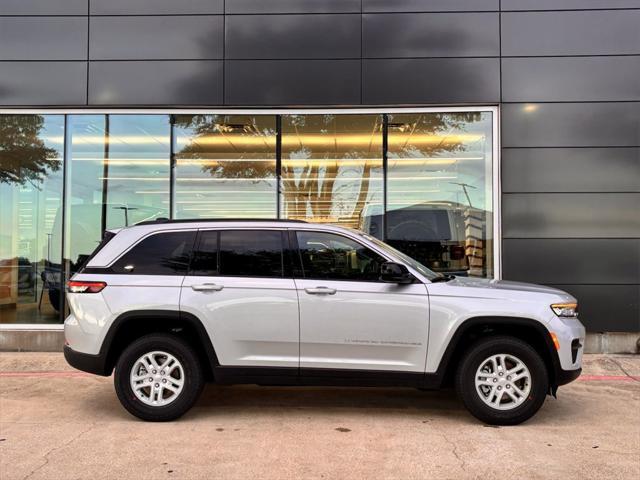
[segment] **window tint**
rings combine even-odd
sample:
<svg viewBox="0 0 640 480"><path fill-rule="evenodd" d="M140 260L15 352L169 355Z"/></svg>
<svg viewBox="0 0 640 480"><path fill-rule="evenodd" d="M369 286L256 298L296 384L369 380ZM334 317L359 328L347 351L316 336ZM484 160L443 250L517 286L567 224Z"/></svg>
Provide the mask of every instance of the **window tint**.
<svg viewBox="0 0 640 480"><path fill-rule="evenodd" d="M116 262L113 267L114 273L128 273L140 275L182 275L186 273L195 236L195 232L166 232L152 235L142 240Z"/></svg>
<svg viewBox="0 0 640 480"><path fill-rule="evenodd" d="M282 233L278 231L269 231L243 230L241 231L220 231L220 275L235 276L260 277L283 277L283 262Z"/></svg>
<svg viewBox="0 0 640 480"><path fill-rule="evenodd" d="M379 281L380 267L386 260L376 253L355 241L339 235L317 232L297 232L297 238L302 261L305 278L336 280L363 281Z"/></svg>
<svg viewBox="0 0 640 480"><path fill-rule="evenodd" d="M215 276L219 275L218 262L218 231L204 231L200 233L200 239L188 274L196 276Z"/></svg>

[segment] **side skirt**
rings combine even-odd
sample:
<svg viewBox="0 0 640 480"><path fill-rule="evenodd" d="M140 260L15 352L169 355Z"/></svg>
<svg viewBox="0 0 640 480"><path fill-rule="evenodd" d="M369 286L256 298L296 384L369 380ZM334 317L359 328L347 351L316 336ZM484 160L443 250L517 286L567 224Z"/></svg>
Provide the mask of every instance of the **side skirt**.
<svg viewBox="0 0 640 480"><path fill-rule="evenodd" d="M443 380L437 373L431 374L397 371L337 369L272 367L243 367L217 366L214 370L215 383L230 385L235 384L248 384L290 386L319 386L386 387L408 387L428 389L439 389Z"/></svg>

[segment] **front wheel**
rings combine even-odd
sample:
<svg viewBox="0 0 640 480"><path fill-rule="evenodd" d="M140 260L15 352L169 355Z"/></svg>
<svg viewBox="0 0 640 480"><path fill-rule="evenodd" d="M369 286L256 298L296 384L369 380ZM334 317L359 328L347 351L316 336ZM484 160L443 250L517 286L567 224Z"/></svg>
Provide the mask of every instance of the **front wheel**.
<svg viewBox="0 0 640 480"><path fill-rule="evenodd" d="M549 387L548 373L543 359L530 345L514 337L501 336L480 340L466 353L458 368L455 381L456 389L466 408L478 419L491 425L514 425L524 422L535 414L543 404Z"/></svg>
<svg viewBox="0 0 640 480"><path fill-rule="evenodd" d="M196 401L204 385L204 377L201 364L192 348L182 339L166 334L152 334L140 338L127 347L121 355L115 369L114 383L117 395L124 408L138 418L149 421L167 421L179 418L191 408Z"/></svg>

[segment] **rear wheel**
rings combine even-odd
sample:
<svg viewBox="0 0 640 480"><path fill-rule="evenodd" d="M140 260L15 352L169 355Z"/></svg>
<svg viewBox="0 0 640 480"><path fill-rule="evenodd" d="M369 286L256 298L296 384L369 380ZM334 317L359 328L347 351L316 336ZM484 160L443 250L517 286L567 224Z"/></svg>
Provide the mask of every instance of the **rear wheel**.
<svg viewBox="0 0 640 480"><path fill-rule="evenodd" d="M182 339L166 334L152 334L140 338L127 347L121 355L116 365L114 382L117 395L124 408L138 418L149 421L168 421L178 418L188 411L196 401L204 385L204 378L201 364L192 348Z"/></svg>
<svg viewBox="0 0 640 480"><path fill-rule="evenodd" d="M542 358L531 346L517 338L503 336L479 340L465 355L458 368L455 381L456 389L466 408L478 419L489 424L502 425L514 425L524 422L536 413L544 402L548 389L549 382L547 369Z"/></svg>

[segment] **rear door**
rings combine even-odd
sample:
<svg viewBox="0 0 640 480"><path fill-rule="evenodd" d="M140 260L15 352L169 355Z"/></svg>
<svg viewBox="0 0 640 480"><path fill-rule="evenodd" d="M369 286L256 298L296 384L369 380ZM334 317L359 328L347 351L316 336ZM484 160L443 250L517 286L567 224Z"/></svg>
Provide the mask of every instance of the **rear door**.
<svg viewBox="0 0 640 480"><path fill-rule="evenodd" d="M293 240L297 240L302 267L301 278L296 274L296 282L300 303L300 368L349 369L380 371L425 372L429 319L428 293L423 283L401 285L379 281L380 265L386 261L380 254L351 238L331 232L309 231L297 231Z"/></svg>
<svg viewBox="0 0 640 480"><path fill-rule="evenodd" d="M295 284L289 271L285 246L286 232L275 229L235 229L231 230L200 230L190 270L184 280L180 302L181 310L193 314L202 320L211 339L221 366L299 367L299 327L298 300Z"/></svg>

